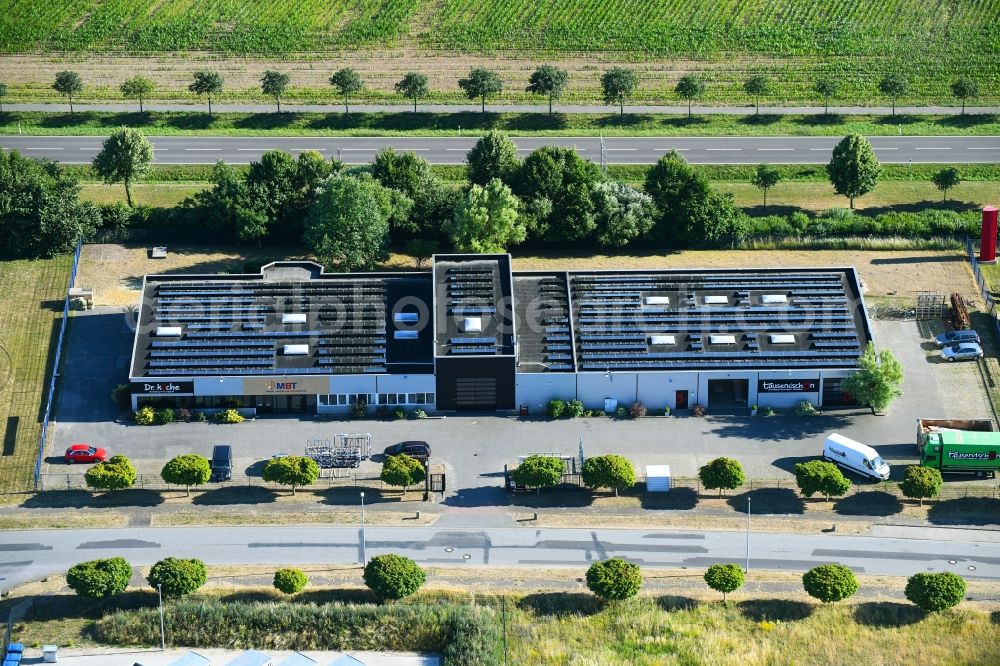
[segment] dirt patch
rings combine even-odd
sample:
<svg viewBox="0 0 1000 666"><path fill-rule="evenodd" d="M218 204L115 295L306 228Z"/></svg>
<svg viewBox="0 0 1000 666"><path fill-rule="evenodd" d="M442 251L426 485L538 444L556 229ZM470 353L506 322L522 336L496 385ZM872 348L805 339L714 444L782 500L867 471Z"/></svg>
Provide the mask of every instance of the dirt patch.
<svg viewBox="0 0 1000 666"><path fill-rule="evenodd" d="M746 518L695 515L687 516L661 516L646 514L625 516L621 515L546 513L539 513L536 521L530 513L513 513L513 517L524 527L571 528L585 526L589 528L618 528L623 526L713 531L733 531L746 529ZM793 518L754 518L751 523L753 532L815 534L830 533L856 535L869 533L872 523L867 521L838 521L832 515L830 520L825 521Z"/></svg>
<svg viewBox="0 0 1000 666"><path fill-rule="evenodd" d="M153 515L150 524L155 527L174 526L245 525L357 525L361 522L359 510L349 511L326 510L322 511L200 511L180 511L164 512ZM415 512L377 512L367 511L365 515L366 524L385 526L425 526L433 524L440 516L421 512L417 518Z"/></svg>

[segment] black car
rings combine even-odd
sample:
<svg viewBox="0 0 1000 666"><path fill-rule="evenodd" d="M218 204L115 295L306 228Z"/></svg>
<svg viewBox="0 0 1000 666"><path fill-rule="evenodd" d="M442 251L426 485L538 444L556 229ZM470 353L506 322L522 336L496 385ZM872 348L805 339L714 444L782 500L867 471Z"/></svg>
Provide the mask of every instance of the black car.
<svg viewBox="0 0 1000 666"><path fill-rule="evenodd" d="M231 445L214 445L210 462L211 470L211 475L210 480L216 482L227 481L231 480L233 466L232 449Z"/></svg>
<svg viewBox="0 0 1000 666"><path fill-rule="evenodd" d="M422 462L426 462L431 457L431 450L427 442L421 441L405 441L387 447L384 451L385 456L391 456L401 454L405 454Z"/></svg>

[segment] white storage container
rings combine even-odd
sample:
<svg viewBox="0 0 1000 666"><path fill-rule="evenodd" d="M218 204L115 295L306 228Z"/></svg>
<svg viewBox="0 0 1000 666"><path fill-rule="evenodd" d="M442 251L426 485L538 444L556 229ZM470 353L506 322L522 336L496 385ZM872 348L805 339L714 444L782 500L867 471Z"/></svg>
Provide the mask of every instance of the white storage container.
<svg viewBox="0 0 1000 666"><path fill-rule="evenodd" d="M668 492L671 487L671 474L669 465L647 465L645 468L647 492Z"/></svg>

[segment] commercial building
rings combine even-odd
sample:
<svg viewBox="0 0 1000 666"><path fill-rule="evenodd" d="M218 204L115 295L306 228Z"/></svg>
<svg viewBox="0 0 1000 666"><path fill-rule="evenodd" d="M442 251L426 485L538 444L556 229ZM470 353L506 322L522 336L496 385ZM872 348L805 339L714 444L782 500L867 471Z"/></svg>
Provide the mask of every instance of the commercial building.
<svg viewBox="0 0 1000 666"><path fill-rule="evenodd" d="M651 410L684 409L699 404L716 411L745 409L748 405L787 407L806 399L820 407L848 402L839 387L872 337L858 278L853 268L514 272L509 255L436 255L429 271L329 274L312 262L276 262L248 275L161 275L145 277L130 373L133 407L146 400L192 408L236 407L259 412L345 412L352 403L433 411L542 411L550 398L580 399L588 409L613 409L640 401Z"/></svg>

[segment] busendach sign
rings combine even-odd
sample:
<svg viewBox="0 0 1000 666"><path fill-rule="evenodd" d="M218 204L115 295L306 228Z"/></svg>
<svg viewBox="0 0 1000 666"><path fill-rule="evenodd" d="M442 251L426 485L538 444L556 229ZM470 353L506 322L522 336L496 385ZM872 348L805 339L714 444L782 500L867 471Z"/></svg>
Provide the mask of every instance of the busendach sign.
<svg viewBox="0 0 1000 666"><path fill-rule="evenodd" d="M818 379L760 379L758 387L758 392L768 393L771 392L817 392L819 384Z"/></svg>
<svg viewBox="0 0 1000 666"><path fill-rule="evenodd" d="M194 393L192 381L167 381L163 382L131 382L131 393L136 394L159 395L188 394Z"/></svg>

